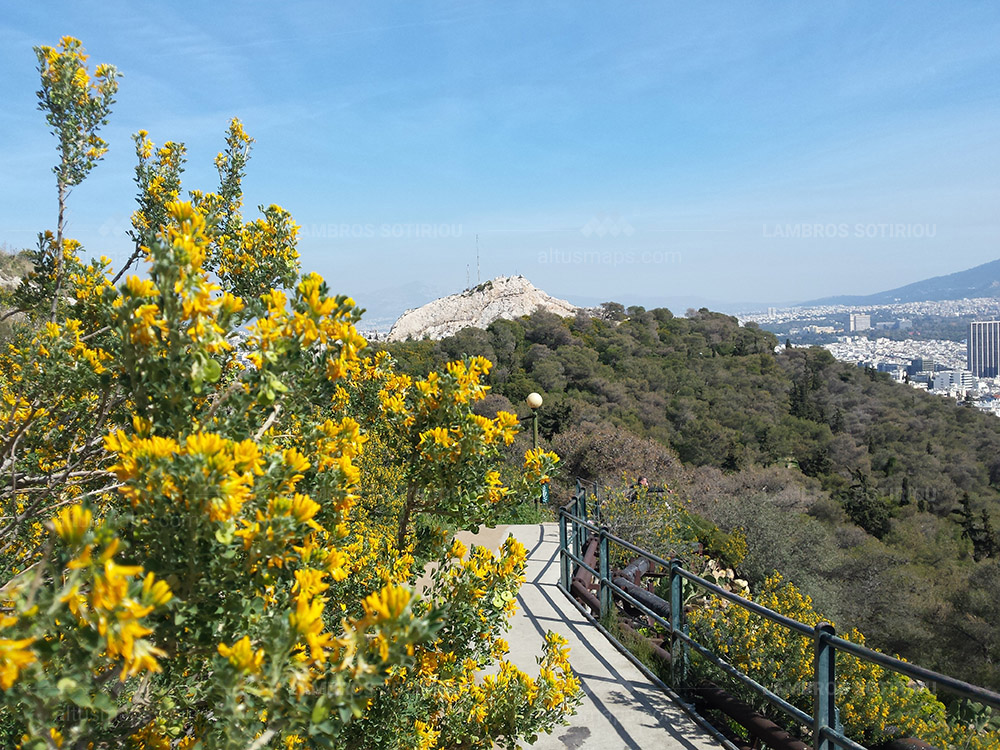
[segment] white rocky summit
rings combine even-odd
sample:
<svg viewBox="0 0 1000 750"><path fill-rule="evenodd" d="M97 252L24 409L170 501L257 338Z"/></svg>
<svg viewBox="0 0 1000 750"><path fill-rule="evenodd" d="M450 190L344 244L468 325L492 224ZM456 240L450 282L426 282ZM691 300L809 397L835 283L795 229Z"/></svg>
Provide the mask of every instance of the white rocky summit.
<svg viewBox="0 0 1000 750"><path fill-rule="evenodd" d="M501 276L459 293L447 296L406 312L394 324L388 335L388 341L418 340L423 338L440 339L454 334L467 327L485 328L496 319L513 319L531 314L539 309L565 317L575 315L579 308L564 300L554 298L535 287L522 275L505 277Z"/></svg>

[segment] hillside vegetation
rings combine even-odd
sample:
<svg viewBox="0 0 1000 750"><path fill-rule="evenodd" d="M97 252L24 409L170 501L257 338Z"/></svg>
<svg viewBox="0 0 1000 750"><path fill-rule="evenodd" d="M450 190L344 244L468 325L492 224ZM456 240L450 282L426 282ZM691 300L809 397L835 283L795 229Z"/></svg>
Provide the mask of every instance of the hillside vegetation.
<svg viewBox="0 0 1000 750"><path fill-rule="evenodd" d="M1000 688L1000 607L994 593L1000 589L1000 543L994 525L1000 516L1000 420L843 363L819 348L778 351L774 335L705 309L681 319L666 311L608 304L603 318L562 319L542 312L517 321L498 321L485 330L467 329L446 340L397 343L389 348L404 369L417 374L458 355L483 355L495 362L487 408L515 408L524 415L523 397L535 389L546 397L539 415L540 435L564 457L565 476L620 484L623 472L668 484L725 531L743 528L750 546L742 574L759 585L775 570L804 589L841 628L860 627L874 646L974 682Z"/></svg>

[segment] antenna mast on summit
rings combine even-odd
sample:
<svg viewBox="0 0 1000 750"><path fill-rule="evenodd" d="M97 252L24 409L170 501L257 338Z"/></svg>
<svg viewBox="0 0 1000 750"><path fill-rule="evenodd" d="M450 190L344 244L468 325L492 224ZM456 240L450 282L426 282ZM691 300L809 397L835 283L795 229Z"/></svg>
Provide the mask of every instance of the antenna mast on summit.
<svg viewBox="0 0 1000 750"><path fill-rule="evenodd" d="M478 232L476 235L477 265L477 285L481 284L480 263L480 258L478 236Z"/></svg>

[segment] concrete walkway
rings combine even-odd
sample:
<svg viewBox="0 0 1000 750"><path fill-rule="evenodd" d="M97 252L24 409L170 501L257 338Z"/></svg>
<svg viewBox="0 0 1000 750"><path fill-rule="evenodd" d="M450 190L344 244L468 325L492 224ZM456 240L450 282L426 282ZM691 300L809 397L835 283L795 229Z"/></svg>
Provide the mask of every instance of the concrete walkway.
<svg viewBox="0 0 1000 750"><path fill-rule="evenodd" d="M510 660L532 675L537 672L536 656L540 654L544 633L549 629L566 637L571 647L570 661L582 686L585 699L568 726L557 727L551 735L542 735L532 747L541 750L589 749L600 750L667 748L682 750L718 750L721 746L654 685L592 625L557 587L559 576L557 523L505 526L483 530L475 536L465 533L458 535L465 544L474 543L497 550L508 534L513 534L528 550L526 580L519 597L520 608L506 637L511 647Z"/></svg>

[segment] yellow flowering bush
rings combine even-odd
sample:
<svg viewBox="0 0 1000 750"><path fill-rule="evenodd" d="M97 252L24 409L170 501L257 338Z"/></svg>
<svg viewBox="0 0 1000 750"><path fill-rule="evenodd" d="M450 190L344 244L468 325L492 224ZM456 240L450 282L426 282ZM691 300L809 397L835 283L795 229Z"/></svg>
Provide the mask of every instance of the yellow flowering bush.
<svg viewBox="0 0 1000 750"><path fill-rule="evenodd" d="M579 685L569 666L566 642L555 633L547 633L537 677L530 676L505 659L509 647L500 635L506 622L516 609L516 592L523 579L526 549L511 536L497 555L483 547L466 548L456 539L435 567L421 602L424 611L437 613L445 622L432 641L415 648L413 665L394 670L383 692L363 718L347 728L347 747L474 747L493 744L514 749L522 739L533 740L534 732L524 733L523 717L545 717L539 726L548 726L579 701ZM409 738L414 744L399 744L399 737Z"/></svg>
<svg viewBox="0 0 1000 750"><path fill-rule="evenodd" d="M898 737L916 737L941 747L987 749L1000 745L1000 734L994 730L977 732L957 722L949 725L944 705L925 687L912 684L907 677L839 651L836 657L837 680L836 701L845 735L869 747ZM741 671L807 713L812 713L813 647L812 640L745 609L717 599L692 609L687 618L693 637ZM811 599L775 572L754 596L743 595L761 605L810 626L825 620L814 608ZM726 685L742 698L763 711L766 705L756 694L732 681ZM699 670L716 680L721 676L695 654L694 659ZM864 646L864 636L856 629L840 636Z"/></svg>
<svg viewBox="0 0 1000 750"><path fill-rule="evenodd" d="M332 294L318 274L299 274L292 217L274 205L252 222L243 221L241 181L252 142L235 119L218 160L219 191L181 196L182 144L155 147L144 131L136 135L138 208L133 218L134 255L115 273L106 259L83 262L79 245L56 234L42 235L34 269L13 298L27 318L0 352L0 441L5 479L0 494L0 743L35 750L65 747L209 750L216 748L510 747L558 724L579 699L564 643L551 633L540 643L539 672L531 677L508 662L503 637L523 577L525 550L510 538L498 552L461 548L452 531L491 522L554 469L554 454L530 453L522 478L503 484L497 468L518 427L514 415L478 416L470 408L487 391L488 360L472 357L416 380L399 374L387 354L367 356L353 300ZM104 153L95 132L108 112L113 69L103 67L89 84L80 43L67 37L59 49L40 49L45 107L58 121L90 124L88 150L60 149L64 174L82 177Z"/></svg>
<svg viewBox="0 0 1000 750"><path fill-rule="evenodd" d="M688 558L699 549L698 520L686 508L686 503L675 492L667 488L650 488L636 484L632 489L608 488L601 493L598 511L601 523L607 527L611 533L666 559L674 557ZM613 568L623 567L635 557L635 553L613 544L611 551L611 564ZM589 497L588 503L594 503L594 497Z"/></svg>

